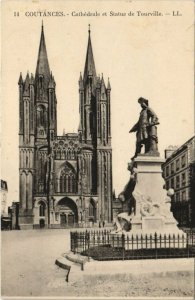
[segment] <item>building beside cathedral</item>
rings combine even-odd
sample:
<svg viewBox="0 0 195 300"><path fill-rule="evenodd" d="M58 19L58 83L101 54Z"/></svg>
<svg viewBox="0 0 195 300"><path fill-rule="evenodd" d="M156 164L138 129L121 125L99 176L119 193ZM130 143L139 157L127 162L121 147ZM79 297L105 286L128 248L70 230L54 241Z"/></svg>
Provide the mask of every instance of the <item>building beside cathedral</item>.
<svg viewBox="0 0 195 300"><path fill-rule="evenodd" d="M180 226L191 227L195 227L195 135L179 147L175 147L171 146L165 150L165 155L166 161L163 165L163 173L166 184L166 189L173 188L175 192L172 198L171 208L174 215Z"/></svg>
<svg viewBox="0 0 195 300"><path fill-rule="evenodd" d="M1 197L1 217L7 217L8 215L8 199L7 201L8 188L7 181L1 180L0 179L1 183L1 187L0 191Z"/></svg>
<svg viewBox="0 0 195 300"><path fill-rule="evenodd" d="M68 133L59 137L57 133L57 114L56 85L54 77L50 70L47 54L43 26L42 26L40 42L35 76L27 74L24 80L21 73L18 84L19 88L19 175L20 192L19 225L21 229L41 227L57 227L97 224L101 222L110 223L112 219L112 159L111 136L110 103L110 97L111 89L109 81L106 86L103 78L97 76L93 54L90 30L89 31L87 51L83 76L79 77L79 103L80 121L78 133Z"/></svg>

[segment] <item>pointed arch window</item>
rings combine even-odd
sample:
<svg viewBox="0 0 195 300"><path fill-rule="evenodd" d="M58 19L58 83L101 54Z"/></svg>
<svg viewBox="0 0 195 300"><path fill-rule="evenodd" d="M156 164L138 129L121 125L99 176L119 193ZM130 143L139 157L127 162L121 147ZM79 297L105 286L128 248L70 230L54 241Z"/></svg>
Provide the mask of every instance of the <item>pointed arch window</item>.
<svg viewBox="0 0 195 300"><path fill-rule="evenodd" d="M46 107L43 105L38 105L37 109L37 113L36 117L37 121L37 125L38 127L43 126L45 128L47 128L47 120L48 120Z"/></svg>
<svg viewBox="0 0 195 300"><path fill-rule="evenodd" d="M77 191L77 182L76 175L75 171L71 165L66 164L64 168L62 170L60 174L60 192L63 193L76 193Z"/></svg>
<svg viewBox="0 0 195 300"><path fill-rule="evenodd" d="M41 129L39 132L39 135L43 136L44 134L44 130Z"/></svg>
<svg viewBox="0 0 195 300"><path fill-rule="evenodd" d="M44 202L42 200L39 204L39 215L40 217L44 217L45 215L46 206Z"/></svg>
<svg viewBox="0 0 195 300"><path fill-rule="evenodd" d="M27 155L29 154L26 154L26 167L28 167L28 156Z"/></svg>
<svg viewBox="0 0 195 300"><path fill-rule="evenodd" d="M90 218L94 218L95 220L96 214L95 204L93 200L91 200L89 204L89 216Z"/></svg>

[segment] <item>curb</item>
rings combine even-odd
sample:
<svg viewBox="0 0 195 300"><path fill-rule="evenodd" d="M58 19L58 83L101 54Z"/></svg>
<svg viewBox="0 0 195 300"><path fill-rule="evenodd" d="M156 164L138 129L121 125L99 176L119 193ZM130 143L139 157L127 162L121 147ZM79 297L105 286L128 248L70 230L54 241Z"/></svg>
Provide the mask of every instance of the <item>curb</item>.
<svg viewBox="0 0 195 300"><path fill-rule="evenodd" d="M84 271L84 266L87 261L88 263L88 259L80 256L81 255L71 254L73 253L70 253L66 254L61 255L66 258L68 260L72 262L80 265L81 266L81 270Z"/></svg>

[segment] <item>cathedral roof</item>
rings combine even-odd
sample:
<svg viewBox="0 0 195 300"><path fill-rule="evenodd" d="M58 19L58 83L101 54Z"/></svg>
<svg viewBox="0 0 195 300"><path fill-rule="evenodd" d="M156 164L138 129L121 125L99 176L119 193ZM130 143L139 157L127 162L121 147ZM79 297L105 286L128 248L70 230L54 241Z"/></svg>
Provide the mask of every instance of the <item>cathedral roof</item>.
<svg viewBox="0 0 195 300"><path fill-rule="evenodd" d="M42 26L41 35L39 48L37 64L36 71L36 76L41 75L45 76L48 80L50 77L50 71L48 59L47 54L46 45L45 41L43 25Z"/></svg>
<svg viewBox="0 0 195 300"><path fill-rule="evenodd" d="M95 83L96 77L96 72L94 59L93 54L91 39L90 28L88 31L89 35L88 38L88 42L86 58L84 72L84 77L83 75L84 82L86 82L88 75L93 76L93 83Z"/></svg>

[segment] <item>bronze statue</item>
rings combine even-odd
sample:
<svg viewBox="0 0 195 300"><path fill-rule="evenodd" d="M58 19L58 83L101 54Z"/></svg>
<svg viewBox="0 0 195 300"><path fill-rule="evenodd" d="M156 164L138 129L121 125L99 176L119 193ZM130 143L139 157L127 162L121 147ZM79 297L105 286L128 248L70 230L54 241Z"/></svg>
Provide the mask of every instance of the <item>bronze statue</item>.
<svg viewBox="0 0 195 300"><path fill-rule="evenodd" d="M138 122L133 126L129 132L136 132L136 147L135 154L133 158L137 157L137 155L141 153L141 149L144 144L145 148L145 154L154 155L159 155L158 149L157 146L158 142L157 131L157 126L159 123L157 115L154 112L148 105L148 100L141 97L141 98L138 99L138 103L140 104L142 108Z"/></svg>

